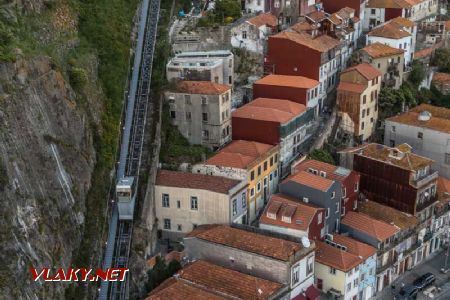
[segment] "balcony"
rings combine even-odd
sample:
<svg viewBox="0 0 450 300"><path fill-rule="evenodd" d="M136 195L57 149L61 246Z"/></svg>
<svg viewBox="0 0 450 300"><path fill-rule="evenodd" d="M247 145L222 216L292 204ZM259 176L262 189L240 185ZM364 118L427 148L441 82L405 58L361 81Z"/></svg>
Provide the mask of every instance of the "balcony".
<svg viewBox="0 0 450 300"><path fill-rule="evenodd" d="M387 69L388 73L394 72L396 76L398 76L399 70L398 68L399 64L400 63L391 63L389 64Z"/></svg>
<svg viewBox="0 0 450 300"><path fill-rule="evenodd" d="M423 177L418 178L417 180L413 180L411 183L414 187L419 188L425 185L438 178L438 171L433 171L432 173L427 175Z"/></svg>
<svg viewBox="0 0 450 300"><path fill-rule="evenodd" d="M425 200L425 201L421 203L416 205L416 212L422 211L424 209L428 207L434 203L437 202L437 197L436 195L434 196L430 196L428 200Z"/></svg>

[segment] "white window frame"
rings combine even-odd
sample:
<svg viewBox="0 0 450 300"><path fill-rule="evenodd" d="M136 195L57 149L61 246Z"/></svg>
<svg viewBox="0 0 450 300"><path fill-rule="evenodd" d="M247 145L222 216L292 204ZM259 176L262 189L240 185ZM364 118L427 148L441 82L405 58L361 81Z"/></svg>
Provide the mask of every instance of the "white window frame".
<svg viewBox="0 0 450 300"><path fill-rule="evenodd" d="M169 194L165 193L163 193L162 196L162 207L166 208L170 208L170 198Z"/></svg>
<svg viewBox="0 0 450 300"><path fill-rule="evenodd" d="M195 210L198 211L198 197L194 196L191 196L190 198L191 210Z"/></svg>

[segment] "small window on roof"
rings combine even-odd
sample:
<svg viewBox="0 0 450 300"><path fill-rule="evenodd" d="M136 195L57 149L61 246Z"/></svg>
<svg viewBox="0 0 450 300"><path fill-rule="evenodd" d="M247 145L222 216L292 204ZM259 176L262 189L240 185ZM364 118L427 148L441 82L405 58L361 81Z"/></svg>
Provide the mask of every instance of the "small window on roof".
<svg viewBox="0 0 450 300"><path fill-rule="evenodd" d="M320 176L325 178L326 176L326 172L322 171L320 171Z"/></svg>

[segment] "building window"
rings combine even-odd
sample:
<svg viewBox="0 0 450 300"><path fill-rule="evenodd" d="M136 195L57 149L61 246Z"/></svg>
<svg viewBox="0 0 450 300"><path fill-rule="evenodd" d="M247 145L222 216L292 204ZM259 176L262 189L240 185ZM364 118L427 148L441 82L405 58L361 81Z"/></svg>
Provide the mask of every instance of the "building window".
<svg viewBox="0 0 450 300"><path fill-rule="evenodd" d="M204 139L209 139L209 131L207 130L203 130L202 133Z"/></svg>
<svg viewBox="0 0 450 300"><path fill-rule="evenodd" d="M328 219L329 217L330 210L328 207L326 210L325 218Z"/></svg>
<svg viewBox="0 0 450 300"><path fill-rule="evenodd" d="M391 129L392 132L396 132L396 127L394 126L392 126Z"/></svg>
<svg viewBox="0 0 450 300"><path fill-rule="evenodd" d="M182 231L182 225L180 224L177 225L177 230L180 231Z"/></svg>
<svg viewBox="0 0 450 300"><path fill-rule="evenodd" d="M202 113L202 120L203 122L207 122L208 120L208 114L206 113Z"/></svg>
<svg viewBox="0 0 450 300"><path fill-rule="evenodd" d="M252 182L255 178L255 174L254 171L251 171L250 178L251 176L251 180Z"/></svg>
<svg viewBox="0 0 450 300"><path fill-rule="evenodd" d="M359 189L359 182L356 182L354 186L354 190L356 193Z"/></svg>
<svg viewBox="0 0 450 300"><path fill-rule="evenodd" d="M250 191L250 195L252 198L255 194L255 191L253 187Z"/></svg>
<svg viewBox="0 0 450 300"><path fill-rule="evenodd" d="M242 31L242 38L245 39L247 38L247 31Z"/></svg>
<svg viewBox="0 0 450 300"><path fill-rule="evenodd" d="M366 112L364 108L362 111L362 118L366 117L365 116L365 112Z"/></svg>
<svg viewBox="0 0 450 300"><path fill-rule="evenodd" d="M418 137L419 139L423 139L423 132L418 132L417 138Z"/></svg>
<svg viewBox="0 0 450 300"><path fill-rule="evenodd" d="M336 269L331 267L330 268L329 272L330 270L330 274L331 274L335 275L336 273Z"/></svg>
<svg viewBox="0 0 450 300"><path fill-rule="evenodd" d="M357 277L354 281L354 287L355 289L358 285L358 279Z"/></svg>
<svg viewBox="0 0 450 300"><path fill-rule="evenodd" d="M347 286L347 291L350 291L351 289L351 283L348 283Z"/></svg>
<svg viewBox="0 0 450 300"><path fill-rule="evenodd" d="M181 201L179 200L177 200L177 208L181 208Z"/></svg>
<svg viewBox="0 0 450 300"><path fill-rule="evenodd" d="M187 121L191 121L191 112L188 112L187 110L186 115L186 119Z"/></svg>
<svg viewBox="0 0 450 300"><path fill-rule="evenodd" d="M162 194L162 207L170 207L169 199L169 195L167 194Z"/></svg>
<svg viewBox="0 0 450 300"><path fill-rule="evenodd" d="M449 153L445 153L445 164L450 164L450 154Z"/></svg>
<svg viewBox="0 0 450 300"><path fill-rule="evenodd" d="M336 202L336 213L339 213L339 202Z"/></svg>
<svg viewBox="0 0 450 300"><path fill-rule="evenodd" d="M233 215L234 217L237 213L237 201L235 198L232 203L232 209Z"/></svg>
<svg viewBox="0 0 450 300"><path fill-rule="evenodd" d="M326 172L322 171L320 171L320 176L325 178L326 176Z"/></svg>
<svg viewBox="0 0 450 300"><path fill-rule="evenodd" d="M265 172L267 169L267 164L268 166L267 161L265 161L263 165L263 168Z"/></svg>
<svg viewBox="0 0 450 300"><path fill-rule="evenodd" d="M260 192L261 190L261 182L260 180L257 184L257 192Z"/></svg>
<svg viewBox="0 0 450 300"><path fill-rule="evenodd" d="M246 194L244 193L243 192L241 196L242 204L242 208L246 208L247 201L246 198Z"/></svg>
<svg viewBox="0 0 450 300"><path fill-rule="evenodd" d="M273 179L273 173L272 171L269 175L269 181L272 181Z"/></svg>
<svg viewBox="0 0 450 300"><path fill-rule="evenodd" d="M270 157L269 162L269 166L272 167L273 165L273 157Z"/></svg>
<svg viewBox="0 0 450 300"><path fill-rule="evenodd" d="M331 199L334 199L335 197L335 192L332 192L331 195Z"/></svg>
<svg viewBox="0 0 450 300"><path fill-rule="evenodd" d="M274 178L277 178L278 174L278 170L275 170L274 173Z"/></svg>
<svg viewBox="0 0 450 300"><path fill-rule="evenodd" d="M294 285L299 282L299 267L298 265L293 268L292 279L292 285Z"/></svg>
<svg viewBox="0 0 450 300"><path fill-rule="evenodd" d="M364 130L364 122L362 122L361 125L361 130Z"/></svg>
<svg viewBox="0 0 450 300"><path fill-rule="evenodd" d="M191 99L190 95L184 95L185 103L188 105L192 104L191 103Z"/></svg>
<svg viewBox="0 0 450 300"><path fill-rule="evenodd" d="M358 204L357 200L355 200L353 205L353 209L356 210L357 208L357 204Z"/></svg>
<svg viewBox="0 0 450 300"><path fill-rule="evenodd" d="M306 276L308 276L312 274L314 270L313 266L314 264L314 258L315 257L311 256L307 258L307 265Z"/></svg>
<svg viewBox="0 0 450 300"><path fill-rule="evenodd" d="M191 196L191 210L198 210L198 198L193 196Z"/></svg>
<svg viewBox="0 0 450 300"><path fill-rule="evenodd" d="M208 101L206 97L204 96L201 97L202 105L204 105L208 104ZM218 77L216 80L218 81Z"/></svg>
<svg viewBox="0 0 450 300"><path fill-rule="evenodd" d="M169 219L164 219L164 229L169 230L171 229L171 220Z"/></svg>
<svg viewBox="0 0 450 300"><path fill-rule="evenodd" d="M258 176L262 175L261 174L261 166L258 166L257 173Z"/></svg>
<svg viewBox="0 0 450 300"><path fill-rule="evenodd" d="M363 104L366 104L366 95L363 95Z"/></svg>
<svg viewBox="0 0 450 300"><path fill-rule="evenodd" d="M371 14L374 15L376 14L376 9L371 9Z"/></svg>
<svg viewBox="0 0 450 300"><path fill-rule="evenodd" d="M321 224L322 222L322 212L319 212L318 215L318 224Z"/></svg>
<svg viewBox="0 0 450 300"><path fill-rule="evenodd" d="M174 111L170 111L170 117L173 119L177 118L176 117L176 112Z"/></svg>
<svg viewBox="0 0 450 300"><path fill-rule="evenodd" d="M342 195L343 193L342 198L344 198L346 197L346 189L345 186L342 190Z"/></svg>
<svg viewBox="0 0 450 300"><path fill-rule="evenodd" d="M278 159L278 154L275 154L274 157L274 162L277 163Z"/></svg>

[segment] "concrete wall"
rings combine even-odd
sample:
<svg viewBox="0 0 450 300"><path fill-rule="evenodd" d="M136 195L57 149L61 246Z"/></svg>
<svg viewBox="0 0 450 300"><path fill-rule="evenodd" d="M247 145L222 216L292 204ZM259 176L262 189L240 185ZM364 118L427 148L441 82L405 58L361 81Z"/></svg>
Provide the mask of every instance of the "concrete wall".
<svg viewBox="0 0 450 300"><path fill-rule="evenodd" d="M309 203L322 207L329 210L329 217L324 219L326 224L325 233L331 233L335 231L337 227L336 226L338 220L340 220L341 211L340 210L340 204L342 197L342 192L340 184L338 182L334 182L328 191L324 192L307 186L302 185L292 181L286 181L281 183L279 187L281 193L285 194L299 200L303 201L304 197L308 198ZM335 196L332 200L331 195L334 191Z"/></svg>
<svg viewBox="0 0 450 300"><path fill-rule="evenodd" d="M359 231L356 229L351 227L344 224L341 224L340 232L343 233L348 233L351 237L355 238L355 239L370 245L378 249L379 247L380 242L376 239L368 235L363 232Z"/></svg>
<svg viewBox="0 0 450 300"><path fill-rule="evenodd" d="M398 39L392 39L383 37L371 36L367 35L367 44L369 45L377 42L391 46L391 47L406 50L405 54L404 52L405 65L409 65L412 61L412 57L414 52L412 36L405 37Z"/></svg>
<svg viewBox="0 0 450 300"><path fill-rule="evenodd" d="M404 54L401 55L393 55L395 56L377 58L373 59L365 55L362 56L362 60L369 63L374 67L380 71L382 75L381 81L385 83L387 79L391 77L395 80L395 84L392 87L397 90L401 85L403 81L404 71ZM388 71L388 67L391 62L398 63L398 69L399 73L398 76L392 73L392 77Z"/></svg>
<svg viewBox="0 0 450 300"><path fill-rule="evenodd" d="M336 270L335 274L330 274L330 267L326 265L320 263L316 261L315 264L315 276L316 284L318 280L322 280L322 291L325 293L332 288L336 290L340 291L343 296L345 293L345 286L346 274L340 270Z"/></svg>
<svg viewBox="0 0 450 300"><path fill-rule="evenodd" d="M373 296L376 291L376 262L377 256L375 254L365 260L364 263L360 264L360 270L359 268L360 275L360 279L364 273L364 280L360 280L359 285L358 292L361 300L367 300Z"/></svg>
<svg viewBox="0 0 450 300"><path fill-rule="evenodd" d="M175 112L175 118L171 119L172 124L178 127L181 134L188 140L190 144L198 145L202 145L215 150L231 140L231 89L220 95L184 94L186 93L166 92L165 95L170 107L170 113ZM203 121L203 113L207 113L207 122ZM207 105L202 104L203 99L206 99ZM204 136L204 132L208 132L208 136ZM186 97L190 98L187 101Z"/></svg>
<svg viewBox="0 0 450 300"><path fill-rule="evenodd" d="M386 120L385 126L384 143L389 146L393 143L396 145L403 143L407 143L412 146L414 153L433 159L435 161L431 168L439 171L439 174L450 179L450 162L445 164L445 154L450 152L450 134L445 132L441 132L425 128L408 125L390 121L391 120ZM418 138L418 132L423 132L423 139ZM395 132L392 131L392 126L395 126Z"/></svg>

